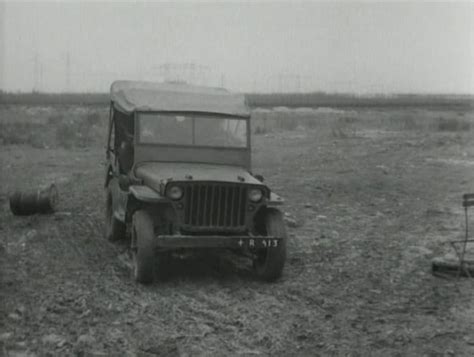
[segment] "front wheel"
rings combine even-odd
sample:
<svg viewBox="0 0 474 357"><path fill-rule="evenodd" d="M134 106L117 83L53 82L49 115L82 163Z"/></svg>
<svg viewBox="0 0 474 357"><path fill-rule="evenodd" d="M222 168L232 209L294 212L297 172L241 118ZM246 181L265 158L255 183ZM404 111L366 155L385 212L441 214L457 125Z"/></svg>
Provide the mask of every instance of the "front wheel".
<svg viewBox="0 0 474 357"><path fill-rule="evenodd" d="M281 277L286 259L286 244L287 236L285 224L281 212L275 209L267 209L264 215L262 224L264 232L259 232L266 235L281 238L277 247L265 248L258 251L254 260L254 266L257 276L266 281L273 281Z"/></svg>
<svg viewBox="0 0 474 357"><path fill-rule="evenodd" d="M149 213L144 210L139 210L133 214L132 231L132 247L133 269L133 276L136 281L143 284L149 284L153 282L154 278L154 251L153 247L154 229L153 221Z"/></svg>

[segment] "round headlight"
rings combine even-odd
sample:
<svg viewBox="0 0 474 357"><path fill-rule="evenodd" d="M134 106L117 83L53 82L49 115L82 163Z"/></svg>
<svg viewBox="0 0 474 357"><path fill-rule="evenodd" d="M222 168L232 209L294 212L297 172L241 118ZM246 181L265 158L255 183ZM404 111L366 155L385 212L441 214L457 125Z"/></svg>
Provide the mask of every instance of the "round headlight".
<svg viewBox="0 0 474 357"><path fill-rule="evenodd" d="M170 199L174 200L178 200L182 198L183 194L183 191L181 187L177 186L171 186L167 191L167 195Z"/></svg>
<svg viewBox="0 0 474 357"><path fill-rule="evenodd" d="M254 188L249 191L249 199L253 202L257 202L261 200L263 196L263 193L261 189L258 189Z"/></svg>

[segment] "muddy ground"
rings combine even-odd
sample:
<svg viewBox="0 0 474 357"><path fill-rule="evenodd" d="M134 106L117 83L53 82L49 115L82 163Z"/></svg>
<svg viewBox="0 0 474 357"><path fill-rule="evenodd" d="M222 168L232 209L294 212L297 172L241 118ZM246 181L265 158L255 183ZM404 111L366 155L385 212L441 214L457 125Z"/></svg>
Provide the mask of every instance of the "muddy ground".
<svg viewBox="0 0 474 357"><path fill-rule="evenodd" d="M464 126L426 128L422 126L394 128L374 119L365 125L356 125L367 117L401 117L400 110L352 111L350 119L339 120L337 127L297 126L286 130L273 129L254 136L254 172L263 174L272 189L285 197L290 236L288 259L283 278L275 283L262 283L253 277L250 263L230 255L207 253L171 262L174 273L165 281L145 287L131 281L126 244L111 244L102 237L103 208L104 150L96 141L79 145L56 145L46 142L3 142L0 148L0 269L0 356L163 356L226 355L444 356L474 356L474 280L466 278L442 278L431 275L431 258L450 251L445 242L463 235L462 193L474 191L474 133ZM8 193L17 188L27 189L55 181L60 192L59 211L53 215L14 217L8 209ZM474 122L474 113L443 112L442 115Z"/></svg>

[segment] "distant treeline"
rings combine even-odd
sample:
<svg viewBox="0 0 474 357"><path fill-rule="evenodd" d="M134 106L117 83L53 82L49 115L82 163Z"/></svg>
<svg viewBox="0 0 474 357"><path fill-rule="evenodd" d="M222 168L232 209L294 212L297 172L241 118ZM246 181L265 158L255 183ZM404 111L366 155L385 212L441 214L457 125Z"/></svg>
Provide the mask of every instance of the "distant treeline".
<svg viewBox="0 0 474 357"><path fill-rule="evenodd" d="M39 92L23 93L9 93L0 91L0 104L11 104L34 105L68 105L72 104L85 105L103 105L109 103L109 95L105 93L43 93Z"/></svg>
<svg viewBox="0 0 474 357"><path fill-rule="evenodd" d="M401 107L441 107L474 109L474 95L432 95L410 94L361 96L350 94L333 94L321 92L314 93L289 93L281 94L277 93L267 94L246 94L248 104L252 107L270 107L283 106L292 108L305 107L324 107L355 108L366 107L370 108Z"/></svg>
<svg viewBox="0 0 474 357"><path fill-rule="evenodd" d="M350 94L333 94L321 92L313 93L283 93L261 94L246 94L248 104L252 107L274 107L283 106L291 108L304 107L331 107L335 108L366 107L379 108L390 107L428 107L470 109L474 109L474 95L431 95L411 94L389 95L362 96ZM41 93L37 92L27 93L9 93L0 91L0 104L46 105L67 105L71 104L86 105L106 105L109 101L109 96L105 93Z"/></svg>

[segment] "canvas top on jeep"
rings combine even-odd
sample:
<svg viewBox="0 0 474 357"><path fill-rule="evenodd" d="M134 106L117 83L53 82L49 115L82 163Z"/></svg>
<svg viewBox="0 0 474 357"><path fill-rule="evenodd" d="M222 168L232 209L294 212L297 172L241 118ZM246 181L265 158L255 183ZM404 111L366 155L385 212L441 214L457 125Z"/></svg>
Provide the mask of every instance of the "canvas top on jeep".
<svg viewBox="0 0 474 357"><path fill-rule="evenodd" d="M250 110L246 104L245 97L240 94L231 93L222 88L210 88L178 83L159 83L136 81L127 81L121 80L112 83L110 92L112 101L116 109L122 112L129 114L137 111L160 112L196 112L228 115L246 118L250 117Z"/></svg>

